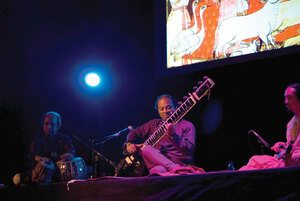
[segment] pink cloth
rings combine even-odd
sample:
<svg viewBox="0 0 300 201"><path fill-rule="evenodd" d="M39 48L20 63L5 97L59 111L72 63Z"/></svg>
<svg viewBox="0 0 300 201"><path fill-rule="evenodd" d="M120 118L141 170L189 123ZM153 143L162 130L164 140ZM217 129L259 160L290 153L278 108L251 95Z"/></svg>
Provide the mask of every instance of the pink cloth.
<svg viewBox="0 0 300 201"><path fill-rule="evenodd" d="M172 170L167 172L163 172L157 171L158 172L153 172L149 175L153 175L168 176L181 175L194 174L201 174L206 173L204 169L202 168L201 168L191 165L192 166L182 167L176 167Z"/></svg>
<svg viewBox="0 0 300 201"><path fill-rule="evenodd" d="M246 166L241 167L239 170L247 170L262 169L275 168L284 167L285 165L284 161L282 159L278 160L277 158L267 155L254 155L253 158L252 156Z"/></svg>
<svg viewBox="0 0 300 201"><path fill-rule="evenodd" d="M286 144L290 144L291 141L294 141L293 148L291 152L291 157L286 159L286 160L282 159L278 159L274 157L267 155L258 155L252 156L247 164L239 169L240 170L246 170L261 169L276 168L290 166L296 166L300 165L300 136L299 138L300 126L299 120L300 119L295 116L288 122L287 127L286 136L287 140Z"/></svg>

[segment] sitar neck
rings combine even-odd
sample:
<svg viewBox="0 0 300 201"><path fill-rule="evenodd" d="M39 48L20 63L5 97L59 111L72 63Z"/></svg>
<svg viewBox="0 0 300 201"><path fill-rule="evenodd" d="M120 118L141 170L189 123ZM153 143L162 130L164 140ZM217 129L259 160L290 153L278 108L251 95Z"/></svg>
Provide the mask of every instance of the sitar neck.
<svg viewBox="0 0 300 201"><path fill-rule="evenodd" d="M177 124L190 109L196 104L196 100L191 96L187 98L184 103L179 106L171 115L168 119L163 122L157 129L144 143L145 147L146 145L150 145L155 146L166 134L167 123L172 123L173 125Z"/></svg>
<svg viewBox="0 0 300 201"><path fill-rule="evenodd" d="M215 85L213 81L211 79L207 78L206 79L203 83L202 83L200 87L198 87L196 91L191 94L192 93L190 93L188 98L172 113L170 117L161 124L157 129L143 144L144 146L149 145L155 146L166 134L167 124L171 123L174 125L178 123L185 115L186 113L194 107L195 104L205 96L210 93L210 88L211 88Z"/></svg>

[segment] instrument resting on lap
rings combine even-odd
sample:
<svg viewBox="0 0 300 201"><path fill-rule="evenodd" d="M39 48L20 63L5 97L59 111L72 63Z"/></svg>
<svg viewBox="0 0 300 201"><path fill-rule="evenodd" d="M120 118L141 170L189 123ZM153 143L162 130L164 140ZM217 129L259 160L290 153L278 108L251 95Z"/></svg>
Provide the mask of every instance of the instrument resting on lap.
<svg viewBox="0 0 300 201"><path fill-rule="evenodd" d="M210 94L210 89L216 84L211 79L205 76L203 82L199 82L200 86L192 93L189 93L189 97L176 109L168 119L164 121L148 139L143 143L143 147L150 145L155 147L158 142L167 134L166 132L167 124L170 123L174 125L181 120L186 113L199 101L205 96ZM116 169L115 176L143 176L145 172L146 168L141 156L137 154L133 154L128 156L121 160Z"/></svg>
<svg viewBox="0 0 300 201"><path fill-rule="evenodd" d="M287 147L281 146L279 147L283 150L279 153L274 155L275 158L280 159L284 159L284 160L288 158L290 156L293 146L294 141L291 141L289 145Z"/></svg>

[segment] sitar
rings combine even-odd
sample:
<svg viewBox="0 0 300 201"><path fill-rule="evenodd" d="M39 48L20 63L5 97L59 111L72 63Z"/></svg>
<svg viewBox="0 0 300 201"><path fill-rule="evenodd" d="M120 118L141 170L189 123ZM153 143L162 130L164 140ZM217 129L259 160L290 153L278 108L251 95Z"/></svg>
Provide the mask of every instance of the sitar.
<svg viewBox="0 0 300 201"><path fill-rule="evenodd" d="M211 89L215 84L212 79L205 76L202 81L198 82L199 87L195 87L195 91L189 94L189 95L181 105L172 113L168 119L164 121L146 141L142 145L141 149L148 145L155 147L160 140L167 134L166 129L167 131L167 124L171 123L173 125L180 121L202 98L206 96L210 97L210 93ZM146 170L142 157L138 154L127 155L127 156L121 160L116 169L115 176L141 176L145 174Z"/></svg>

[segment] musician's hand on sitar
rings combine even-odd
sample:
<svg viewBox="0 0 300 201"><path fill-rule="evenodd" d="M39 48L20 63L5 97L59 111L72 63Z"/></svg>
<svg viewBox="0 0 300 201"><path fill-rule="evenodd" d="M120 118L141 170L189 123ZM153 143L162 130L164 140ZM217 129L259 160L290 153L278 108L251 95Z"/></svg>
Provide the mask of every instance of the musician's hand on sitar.
<svg viewBox="0 0 300 201"><path fill-rule="evenodd" d="M169 123L166 125L166 129L167 135L166 135L169 139L173 139L174 132L174 128L172 124L173 123Z"/></svg>
<svg viewBox="0 0 300 201"><path fill-rule="evenodd" d="M126 150L129 154L133 154L139 150L143 147L143 144L136 144L129 142L127 143L126 144Z"/></svg>
<svg viewBox="0 0 300 201"><path fill-rule="evenodd" d="M275 143L273 147L270 148L277 153L279 153L285 149L286 149L286 145L287 146L285 142L279 142Z"/></svg>

